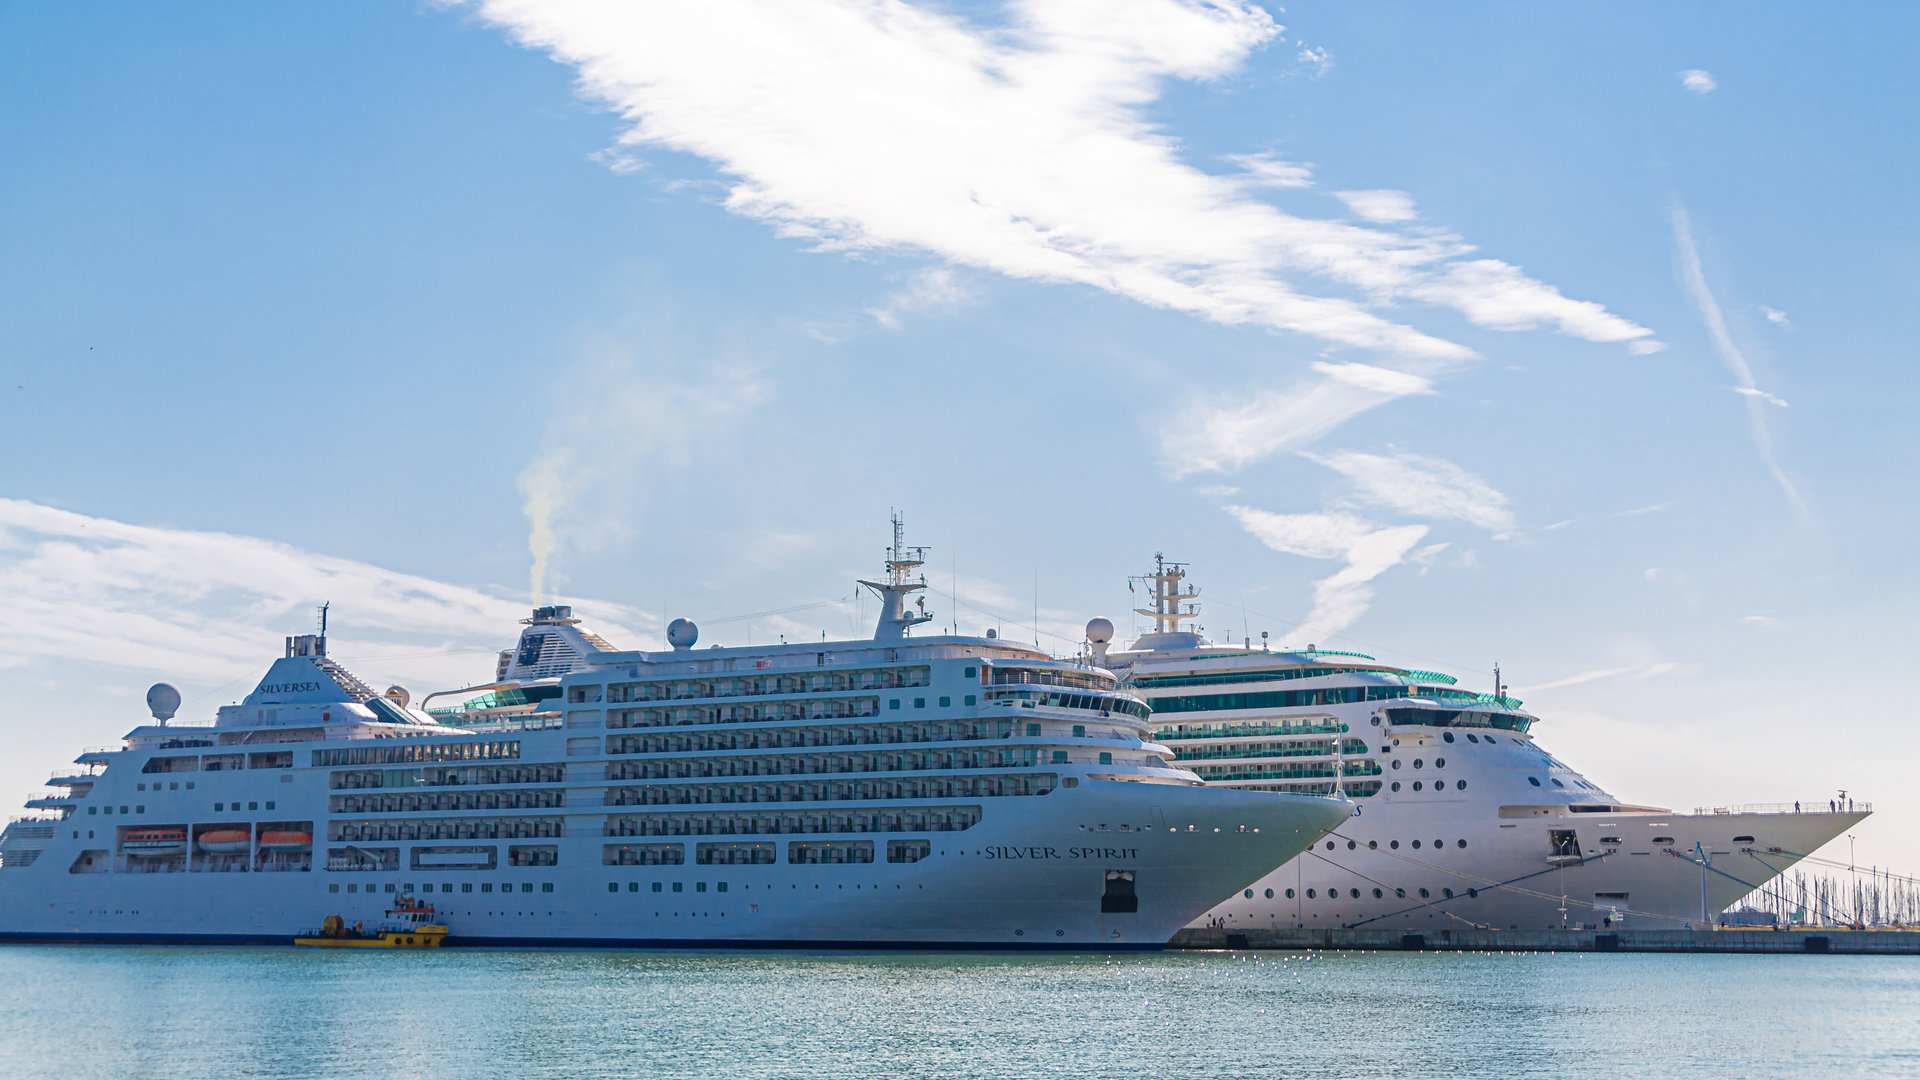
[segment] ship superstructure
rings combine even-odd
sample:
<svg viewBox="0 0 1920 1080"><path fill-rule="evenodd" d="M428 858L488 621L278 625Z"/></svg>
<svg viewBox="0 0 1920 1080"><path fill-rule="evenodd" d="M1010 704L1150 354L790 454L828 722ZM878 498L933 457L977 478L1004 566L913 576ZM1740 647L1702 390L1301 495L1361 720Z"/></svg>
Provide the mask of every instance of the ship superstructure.
<svg viewBox="0 0 1920 1080"><path fill-rule="evenodd" d="M1321 796L1209 788L1150 737L1147 707L1108 670L989 638L909 635L924 613L908 614L910 555L896 532L876 635L867 640L696 650L697 627L676 619L665 651L621 650L583 628L565 605L537 609L488 682L412 702L401 687L378 694L326 657L325 635L294 637L256 691L203 727L171 721L179 697L157 690L156 723L135 728L119 747L92 752L0 840L0 939L113 941L286 941L327 914L371 925L401 895L433 903L457 943L679 946L1158 948L1177 930L1346 820L1351 804Z"/></svg>
<svg viewBox="0 0 1920 1080"><path fill-rule="evenodd" d="M1355 816L1316 846L1207 914L1197 925L1269 928L1388 928L1620 926L1671 928L1709 919L1871 813L1869 806L1825 798L1765 807L1707 807L1689 813L1623 802L1540 746L1531 731L1539 720L1497 684L1492 694L1463 689L1450 674L1395 667L1360 653L1314 648L1268 651L1265 644L1216 645L1183 624L1198 617L1197 589L1183 585L1187 567L1156 556L1154 571L1138 579L1150 588L1151 604L1137 610L1154 624L1127 649L1112 649L1112 623L1098 618L1087 628L1095 662L1124 676L1122 684L1151 704L1154 738L1174 751L1176 761L1216 787L1299 794L1340 792L1355 803Z"/></svg>

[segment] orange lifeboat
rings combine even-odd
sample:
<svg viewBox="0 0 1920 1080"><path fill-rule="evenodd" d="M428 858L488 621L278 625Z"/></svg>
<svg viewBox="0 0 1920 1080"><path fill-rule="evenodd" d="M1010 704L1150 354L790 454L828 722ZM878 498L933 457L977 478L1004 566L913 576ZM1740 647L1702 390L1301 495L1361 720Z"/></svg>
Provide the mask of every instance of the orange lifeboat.
<svg viewBox="0 0 1920 1080"><path fill-rule="evenodd" d="M185 853L187 845L187 832L185 828L130 828L121 837L121 850L127 855L144 858L173 856Z"/></svg>
<svg viewBox="0 0 1920 1080"><path fill-rule="evenodd" d="M264 831L260 838L260 848L264 851L285 851L310 850L312 846L312 833L303 831Z"/></svg>
<svg viewBox="0 0 1920 1080"><path fill-rule="evenodd" d="M201 833L197 841L198 848L203 852L209 854L245 854L251 849L251 833L244 829L216 829Z"/></svg>

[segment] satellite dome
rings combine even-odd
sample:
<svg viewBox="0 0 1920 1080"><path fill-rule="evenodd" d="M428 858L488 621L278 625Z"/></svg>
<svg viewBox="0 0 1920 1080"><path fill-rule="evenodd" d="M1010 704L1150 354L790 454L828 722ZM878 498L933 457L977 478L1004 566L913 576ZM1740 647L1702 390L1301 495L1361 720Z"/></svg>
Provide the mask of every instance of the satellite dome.
<svg viewBox="0 0 1920 1080"><path fill-rule="evenodd" d="M698 630L695 623L685 618L676 618L668 625L667 634L669 642L675 650L688 650L694 645L698 637Z"/></svg>
<svg viewBox="0 0 1920 1080"><path fill-rule="evenodd" d="M1096 617L1088 622L1086 626L1086 637L1089 642L1095 644L1106 644L1112 640L1114 632L1114 626L1111 621L1103 617Z"/></svg>
<svg viewBox="0 0 1920 1080"><path fill-rule="evenodd" d="M383 696L404 709L409 705L410 695L406 688L397 684L387 688Z"/></svg>
<svg viewBox="0 0 1920 1080"><path fill-rule="evenodd" d="M181 704L182 699L179 690L169 683L162 682L152 685L146 695L146 701L154 718L163 723L174 716Z"/></svg>

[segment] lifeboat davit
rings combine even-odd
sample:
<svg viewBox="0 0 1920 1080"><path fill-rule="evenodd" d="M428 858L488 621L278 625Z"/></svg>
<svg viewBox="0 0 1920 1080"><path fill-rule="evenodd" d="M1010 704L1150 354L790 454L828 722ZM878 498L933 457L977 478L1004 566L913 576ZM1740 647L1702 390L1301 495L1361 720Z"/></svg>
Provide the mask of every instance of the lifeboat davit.
<svg viewBox="0 0 1920 1080"><path fill-rule="evenodd" d="M185 828L144 828L129 830L122 835L121 849L125 854L136 857L165 857L185 853L187 846L187 834Z"/></svg>
<svg viewBox="0 0 1920 1080"><path fill-rule="evenodd" d="M260 848L264 851L285 851L310 850L312 846L312 833L303 831L265 831L260 836Z"/></svg>
<svg viewBox="0 0 1920 1080"><path fill-rule="evenodd" d="M251 833L246 829L219 829L206 831L199 836L197 845L202 852L209 854L245 854L251 850Z"/></svg>

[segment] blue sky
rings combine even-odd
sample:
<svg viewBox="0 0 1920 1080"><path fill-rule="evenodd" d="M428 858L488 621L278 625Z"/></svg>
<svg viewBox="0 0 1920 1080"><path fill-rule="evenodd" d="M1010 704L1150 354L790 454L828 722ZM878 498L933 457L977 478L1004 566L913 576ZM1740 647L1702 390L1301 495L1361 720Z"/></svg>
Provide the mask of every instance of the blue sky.
<svg viewBox="0 0 1920 1080"><path fill-rule="evenodd" d="M544 585L638 645L684 614L720 643L865 631L851 577L874 573L892 507L926 544L939 622L1002 630L1066 650L1090 615L1124 616L1126 579L1160 550L1193 563L1211 633L1360 649L1487 683L1495 661L1543 717L1541 741L1621 796L1671 806L1813 798L1844 785L1883 808L1860 832L1861 858L1920 867L1905 769L1913 601L1916 230L1912 8L1647 7L1604 21L1577 9L1030 3L589 8L524 0L483 5L312 8L0 7L0 616L4 789L28 789L77 748L125 730L148 681L173 678L201 715L243 691L315 604L333 600L336 650L372 678L430 686L479 679L529 596L533 522L551 529Z"/></svg>

